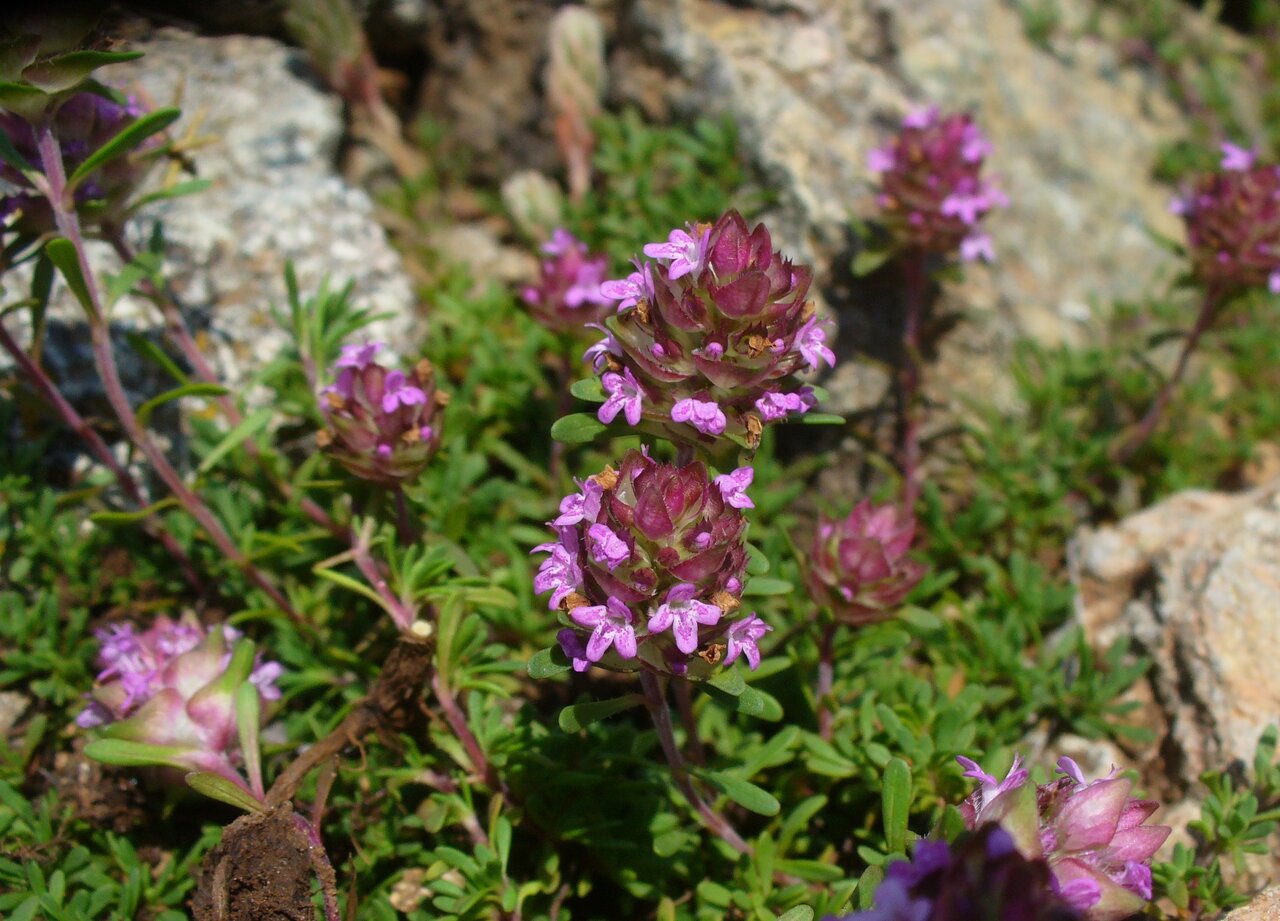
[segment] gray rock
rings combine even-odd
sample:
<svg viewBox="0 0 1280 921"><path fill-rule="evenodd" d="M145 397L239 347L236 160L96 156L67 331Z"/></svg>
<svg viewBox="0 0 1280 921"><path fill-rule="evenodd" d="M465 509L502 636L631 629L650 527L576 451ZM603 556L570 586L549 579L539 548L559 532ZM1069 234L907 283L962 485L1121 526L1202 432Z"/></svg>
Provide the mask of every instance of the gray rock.
<svg viewBox="0 0 1280 921"><path fill-rule="evenodd" d="M1280 917L1280 887L1273 886L1256 895L1249 903L1231 912L1225 917L1224 921L1278 921Z"/></svg>
<svg viewBox="0 0 1280 921"><path fill-rule="evenodd" d="M1179 228L1165 209L1170 193L1149 178L1157 145L1178 131L1173 104L1101 40L1067 36L1048 52L1028 40L1016 5L994 0L816 0L730 4L704 0L636 0L625 28L626 45L649 53L617 57L615 67L664 60L673 111L688 114L730 114L739 125L746 151L780 199L774 226L785 249L815 262L823 286L845 271L854 245L848 230L850 216L875 213L865 155L895 129L901 114L924 103L974 111L996 147L989 165L1011 197L1011 207L988 218L1000 261L990 269L972 268L962 284L948 284L938 310L964 309L965 323L946 340L933 381L939 397L1010 395L1006 366L1010 343L1024 335L1051 342L1081 339L1088 330L1092 304L1140 295L1172 272L1171 258L1148 238L1147 227L1175 236ZM853 302L827 297L850 320L879 294L852 288ZM1081 0L1063 0L1064 14L1083 19L1088 5ZM616 78L622 88L640 83L623 72Z"/></svg>
<svg viewBox="0 0 1280 921"><path fill-rule="evenodd" d="M1078 592L1076 617L1090 640L1100 647L1128 635L1154 662L1150 679L1159 721L1167 726L1163 756L1173 777L1190 786L1204 769L1223 769L1237 759L1250 763L1259 737L1267 726L1280 721L1280 619L1280 480L1240 496L1193 492L1175 496L1116 525L1080 534L1071 546L1070 563Z"/></svg>

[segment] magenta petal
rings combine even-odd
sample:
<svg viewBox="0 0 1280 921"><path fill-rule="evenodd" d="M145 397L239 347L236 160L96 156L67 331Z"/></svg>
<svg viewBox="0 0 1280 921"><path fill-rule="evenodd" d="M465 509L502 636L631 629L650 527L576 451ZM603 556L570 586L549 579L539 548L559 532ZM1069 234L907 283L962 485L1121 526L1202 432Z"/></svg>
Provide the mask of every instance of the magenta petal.
<svg viewBox="0 0 1280 921"><path fill-rule="evenodd" d="M1110 780L1100 780L1089 786L1078 790L1070 797L1056 818L1054 823L1061 835L1061 849L1069 853L1103 847L1108 844L1116 833L1118 822L1128 796L1131 785L1127 779L1117 778Z"/></svg>
<svg viewBox="0 0 1280 921"><path fill-rule="evenodd" d="M1173 830L1165 826L1139 826L1115 832L1107 852L1109 858L1118 861L1144 861L1151 858Z"/></svg>

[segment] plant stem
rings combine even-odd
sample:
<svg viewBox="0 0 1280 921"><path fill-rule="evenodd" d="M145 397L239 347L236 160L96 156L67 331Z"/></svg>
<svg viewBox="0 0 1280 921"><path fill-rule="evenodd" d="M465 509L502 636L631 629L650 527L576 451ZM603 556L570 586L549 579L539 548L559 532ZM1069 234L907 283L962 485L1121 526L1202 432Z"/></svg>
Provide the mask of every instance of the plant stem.
<svg viewBox="0 0 1280 921"><path fill-rule="evenodd" d="M833 716L830 707L833 684L834 658L834 642L837 625L834 621L821 623L821 633L819 639L819 657L815 693L815 701L820 737L825 741L830 741L832 737Z"/></svg>
<svg viewBox="0 0 1280 921"><path fill-rule="evenodd" d="M682 725L685 729L686 736L685 753L691 762L700 766L705 765L706 761L705 751L698 734L696 717L693 711L692 700L692 686L690 682L682 680L674 683L674 694Z"/></svg>
<svg viewBox="0 0 1280 921"><path fill-rule="evenodd" d="M503 791L501 780L469 726L465 715L438 670L433 675L431 685L441 711L451 730L463 746L476 771L490 788L496 791Z"/></svg>
<svg viewBox="0 0 1280 921"><path fill-rule="evenodd" d="M174 496L205 531L218 549L296 623L303 623L303 618L274 583L241 553L207 505L189 488L139 422L125 392L115 361L104 304L89 262L74 205L68 199L60 147L47 118L36 127L37 146L40 153L41 165L49 183L49 200L59 229L74 249L93 312L89 319L92 349L106 396L131 442L137 446Z"/></svg>
<svg viewBox="0 0 1280 921"><path fill-rule="evenodd" d="M176 298L167 287L158 287L149 279L144 278L140 283L141 290L160 310L171 338L201 380L215 385L221 382L196 343ZM293 485L277 476L252 439L247 438L242 441L242 447L256 462L274 488L288 501L298 500L300 509L314 522L344 540L350 540L350 529L339 524L311 499L305 496L297 497ZM121 260L128 265L136 259L136 254L126 240L121 227L106 228L106 237ZM232 398L225 394L215 399L232 428L240 423L243 417Z"/></svg>
<svg viewBox="0 0 1280 921"><path fill-rule="evenodd" d="M1185 373L1190 356L1201 337L1212 325L1222 301L1222 291L1212 285L1205 290L1198 316L1184 343L1173 372L1156 396L1140 423L1112 454L1113 461L1118 464L1126 462L1150 438L1159 422L1175 389Z"/></svg>
<svg viewBox="0 0 1280 921"><path fill-rule="evenodd" d="M397 535L401 545L410 546L418 540L419 534L412 521L404 492L401 487L397 486L392 489L396 513L396 521Z"/></svg>
<svg viewBox="0 0 1280 921"><path fill-rule="evenodd" d="M709 831L725 840L730 846L741 853L750 854L751 848L722 816L716 813L699 795L694 787L689 773L675 741L673 727L663 688L657 676L646 670L641 670L640 678L647 708L653 720L659 742L678 789Z"/></svg>
<svg viewBox="0 0 1280 921"><path fill-rule="evenodd" d="M291 815L295 825L305 836L310 846L308 854L317 877L320 882L325 915L325 921L341 921L338 906L338 900L336 884L336 875L317 828L296 812Z"/></svg>
<svg viewBox="0 0 1280 921"><path fill-rule="evenodd" d="M29 380L55 408L67 426L84 440L97 460L112 473L126 497L140 509L146 508L147 504L134 478L117 461L103 438L69 403L43 369L13 339L6 328L0 325L0 346L5 349ZM195 590L203 592L204 588L187 553L172 536L148 518L143 523L144 530L158 539L179 564L184 578Z"/></svg>
<svg viewBox="0 0 1280 921"><path fill-rule="evenodd" d="M917 248L911 248L904 253L902 258L905 286L905 301L902 362L899 374L899 396L901 403L901 439L899 463L903 479L903 504L906 511L912 512L919 494L920 460L919 440L920 426L920 397L922 370L921 331L928 289L925 252Z"/></svg>

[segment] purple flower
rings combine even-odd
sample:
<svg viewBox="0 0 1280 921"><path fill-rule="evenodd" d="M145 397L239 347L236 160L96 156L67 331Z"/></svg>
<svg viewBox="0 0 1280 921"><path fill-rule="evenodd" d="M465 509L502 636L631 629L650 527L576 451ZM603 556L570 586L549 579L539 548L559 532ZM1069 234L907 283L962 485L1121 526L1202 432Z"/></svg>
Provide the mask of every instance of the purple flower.
<svg viewBox="0 0 1280 921"><path fill-rule="evenodd" d="M754 403L765 422L773 422L784 418L791 412L805 412L806 407L799 393L788 393L766 392Z"/></svg>
<svg viewBox="0 0 1280 921"><path fill-rule="evenodd" d="M626 543L605 524L591 524L587 532L587 547L592 560L598 563L604 563L611 572L630 558L630 551Z"/></svg>
<svg viewBox="0 0 1280 921"><path fill-rule="evenodd" d="M557 228L542 250L550 257L541 263L539 281L521 291L521 297L535 317L550 329L565 332L576 332L588 323L601 319L612 301L600 291L607 265L607 257L591 254L586 245L562 228Z"/></svg>
<svg viewBox="0 0 1280 921"><path fill-rule="evenodd" d="M722 612L719 607L696 599L696 585L681 582L670 589L665 600L649 618L648 627L649 633L660 633L670 628L676 640L677 649L686 654L694 653L698 645L698 624L713 625L719 622Z"/></svg>
<svg viewBox="0 0 1280 921"><path fill-rule="evenodd" d="M621 410L629 426L636 426L640 421L642 413L643 394L638 383L629 368L624 368L622 375L612 372L606 372L602 377L602 386L608 396L606 401L598 410L598 420L609 425Z"/></svg>
<svg viewBox="0 0 1280 921"><path fill-rule="evenodd" d="M826 332L818 323L816 315L810 317L798 331L796 337L796 346L809 365L810 370L815 371L819 369L823 360L831 367L835 365L835 355L825 344Z"/></svg>
<svg viewBox="0 0 1280 921"><path fill-rule="evenodd" d="M565 656L570 659L575 672L585 672L590 666L591 662L587 655L586 646L580 636L570 628L566 628L559 631L557 635L557 640Z"/></svg>
<svg viewBox="0 0 1280 921"><path fill-rule="evenodd" d="M569 613L572 620L584 627L594 628L584 650L589 661L598 662L611 645L623 659L635 658L637 645L633 622L633 615L626 605L617 599L610 596L605 605L589 606L585 605L574 608Z"/></svg>
<svg viewBox="0 0 1280 921"><path fill-rule="evenodd" d="M599 483L590 478L580 484L581 492L564 497L559 506L560 514L551 524L558 528L573 525L583 521L594 521L599 514L603 490Z"/></svg>
<svg viewBox="0 0 1280 921"><path fill-rule="evenodd" d="M1241 147L1229 142L1225 142L1220 145L1222 154L1221 169L1228 171L1246 171L1252 168L1256 160L1256 152Z"/></svg>
<svg viewBox="0 0 1280 921"><path fill-rule="evenodd" d="M604 338L588 348L582 357L583 361L592 365L594 371L599 374L608 362L608 356L621 357L623 353L612 332L605 327L596 323L587 323L585 327L597 329L605 334Z"/></svg>
<svg viewBox="0 0 1280 921"><path fill-rule="evenodd" d="M701 432L710 435L719 435L725 430L727 419L717 402L687 398L674 404L671 413L672 421L688 423Z"/></svg>
<svg viewBox="0 0 1280 921"><path fill-rule="evenodd" d="M581 587L583 578L578 556L576 541L576 532L572 527L559 529L558 541L545 543L534 548L531 553L546 552L552 554L542 562L534 581L535 592L539 594L549 591L553 592L548 605L549 609L556 609L568 595Z"/></svg>
<svg viewBox="0 0 1280 921"><path fill-rule="evenodd" d="M600 286L600 294L610 300L620 300L616 311L620 313L630 307L636 306L640 301L649 301L654 297L653 284L648 264L644 264L624 280L612 280L603 282Z"/></svg>
<svg viewBox="0 0 1280 921"><path fill-rule="evenodd" d="M727 639L726 666L732 664L740 654L744 655L752 672L758 667L761 658L757 643L766 633L774 629L754 614L730 625L726 635Z"/></svg>
<svg viewBox="0 0 1280 921"><path fill-rule="evenodd" d="M911 129L922 130L930 128L937 122L939 114L939 108L936 104L917 108L905 115L902 120L902 127Z"/></svg>
<svg viewBox="0 0 1280 921"><path fill-rule="evenodd" d="M643 248L643 253L651 258L670 260L668 267L668 278L675 280L687 274L698 275L706 262L707 252L710 235L710 227L705 227L700 230L691 228L698 234L697 238L685 230L673 229L670 233L667 242L646 244Z"/></svg>
<svg viewBox="0 0 1280 921"><path fill-rule="evenodd" d="M975 261L979 259L992 263L995 259L995 253L990 235L982 232L976 232L968 235L961 241L960 254L963 261Z"/></svg>
<svg viewBox="0 0 1280 921"><path fill-rule="evenodd" d="M754 503L746 493L747 488L751 485L754 475L754 470L750 467L741 467L736 469L731 473L717 476L714 481L715 485L719 488L725 501L729 506L740 509L755 508Z"/></svg>
<svg viewBox="0 0 1280 921"><path fill-rule="evenodd" d="M335 363L335 367L362 370L372 364L376 355L385 345L380 342L369 342L364 344L347 344L342 346L340 356Z"/></svg>
<svg viewBox="0 0 1280 921"><path fill-rule="evenodd" d="M866 165L870 171L880 173L885 172L893 168L896 162L892 148L877 147L868 152L866 159Z"/></svg>
<svg viewBox="0 0 1280 921"><path fill-rule="evenodd" d="M420 388L408 383L403 372L396 369L387 374L383 384L384 388L382 402L383 412L392 413L400 406L424 405L427 400L425 392Z"/></svg>

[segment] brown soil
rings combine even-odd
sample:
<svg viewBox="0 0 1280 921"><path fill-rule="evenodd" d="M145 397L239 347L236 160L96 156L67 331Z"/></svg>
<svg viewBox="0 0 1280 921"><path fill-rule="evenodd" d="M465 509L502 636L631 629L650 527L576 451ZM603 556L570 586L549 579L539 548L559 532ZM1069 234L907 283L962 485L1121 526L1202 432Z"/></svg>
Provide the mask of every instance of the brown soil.
<svg viewBox="0 0 1280 921"><path fill-rule="evenodd" d="M221 843L206 856L202 869L202 876L192 903L195 921L313 921L317 913L311 896L314 874L307 835L295 824L292 807L286 804L265 814L244 816L225 829Z"/></svg>

